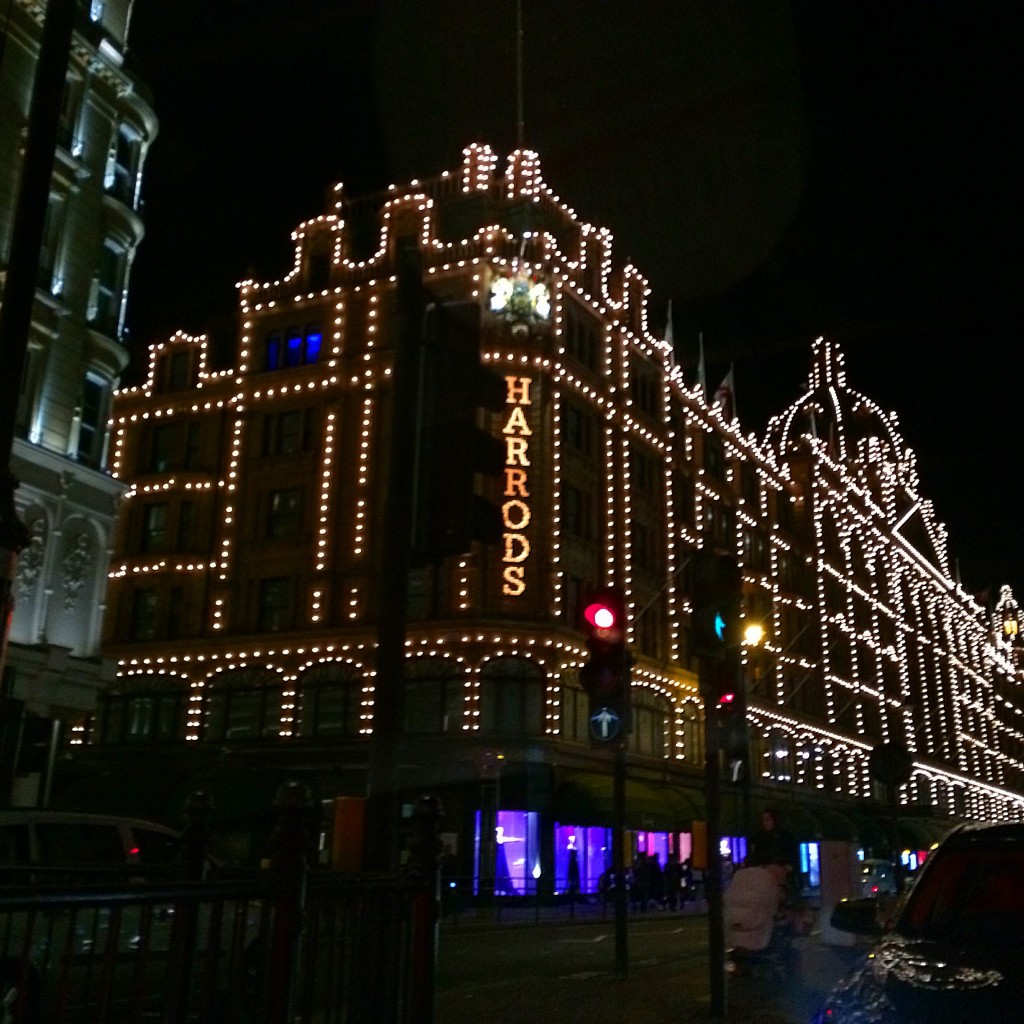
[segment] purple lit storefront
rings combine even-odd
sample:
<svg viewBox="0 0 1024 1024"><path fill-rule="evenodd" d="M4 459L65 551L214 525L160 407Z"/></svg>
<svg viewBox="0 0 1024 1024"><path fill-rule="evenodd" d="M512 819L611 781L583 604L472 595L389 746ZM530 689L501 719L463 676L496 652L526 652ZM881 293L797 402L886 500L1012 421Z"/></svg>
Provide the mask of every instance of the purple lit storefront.
<svg viewBox="0 0 1024 1024"><path fill-rule="evenodd" d="M482 817L479 811L475 815L473 895L490 895L480 881L494 877L494 896L529 896L546 889L557 894L598 894L601 890L602 875L612 867L612 829L599 826L579 826L554 823L553 865L544 863L540 813L531 811L498 810L496 818L493 871L480 861L487 847L482 834ZM626 863L628 867L637 855L656 856L662 868L672 859L684 860L691 855L691 834L684 832L627 831ZM542 875L552 870L555 877L545 885L541 884Z"/></svg>

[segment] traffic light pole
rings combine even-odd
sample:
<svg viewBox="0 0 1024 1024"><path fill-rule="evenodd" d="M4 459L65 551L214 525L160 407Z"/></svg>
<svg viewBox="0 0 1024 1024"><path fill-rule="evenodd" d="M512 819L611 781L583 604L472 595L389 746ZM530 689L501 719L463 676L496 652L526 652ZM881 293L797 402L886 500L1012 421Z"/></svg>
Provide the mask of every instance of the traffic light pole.
<svg viewBox="0 0 1024 1024"><path fill-rule="evenodd" d="M384 541L380 548L376 667L374 686L373 723L367 769L367 808L365 864L373 870L392 871L398 868L399 786L400 745L403 714L408 582L411 557L412 505L412 454L408 439L416 435L424 300L422 281L422 256L415 244L402 242L398 256L398 326L395 334L387 498L382 526Z"/></svg>
<svg viewBox="0 0 1024 1024"><path fill-rule="evenodd" d="M613 872L615 877L614 900L614 917L615 977L625 978L628 974L628 894L625 882L625 855L626 767L625 738L620 738L615 746L613 785Z"/></svg>
<svg viewBox="0 0 1024 1024"><path fill-rule="evenodd" d="M702 658L700 668L700 686L704 701L705 729L705 788L707 815L705 891L708 908L709 972L711 1014L723 1018L727 1008L725 958L724 909L720 847L721 817L721 769L716 703L710 695L709 681L713 670L708 658Z"/></svg>

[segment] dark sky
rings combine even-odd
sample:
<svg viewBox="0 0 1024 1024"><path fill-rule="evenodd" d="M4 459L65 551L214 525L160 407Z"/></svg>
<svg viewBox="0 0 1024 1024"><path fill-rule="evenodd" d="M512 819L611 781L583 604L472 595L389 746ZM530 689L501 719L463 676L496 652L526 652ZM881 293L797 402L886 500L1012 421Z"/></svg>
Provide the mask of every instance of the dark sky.
<svg viewBox="0 0 1024 1024"><path fill-rule="evenodd" d="M738 411L745 428L756 431L800 394L814 337L826 333L844 347L850 384L898 415L903 435L918 454L922 488L946 524L965 585L976 591L1009 581L1024 599L1024 553L1019 482L1021 297L1020 127L1023 7L1003 0L724 2L685 0L523 0L525 142L540 153L545 180L581 217L613 230L618 256L633 260L652 282L652 320L660 332L670 298L679 363L690 370L703 332L712 387L734 362ZM291 229L322 211L327 187L340 180L353 196L457 167L467 142L488 142L504 156L516 143L515 0L366 0L136 0L129 59L152 91L161 126L143 182L147 236L136 259L128 314L137 374L145 343L176 329L230 333L236 281L250 274L276 280L290 267Z"/></svg>

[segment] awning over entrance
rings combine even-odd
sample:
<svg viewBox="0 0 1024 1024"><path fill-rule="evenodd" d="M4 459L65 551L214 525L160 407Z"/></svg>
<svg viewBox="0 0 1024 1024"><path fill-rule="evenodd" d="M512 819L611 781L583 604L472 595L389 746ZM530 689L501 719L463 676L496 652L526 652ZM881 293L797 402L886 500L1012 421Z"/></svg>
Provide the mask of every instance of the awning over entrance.
<svg viewBox="0 0 1024 1024"><path fill-rule="evenodd" d="M704 817L704 801L702 792L693 788L660 782L626 779L626 826L633 830L667 831L688 831L693 820ZM553 812L556 820L568 824L612 827L614 817L612 775L582 772L564 774L556 780L553 801Z"/></svg>

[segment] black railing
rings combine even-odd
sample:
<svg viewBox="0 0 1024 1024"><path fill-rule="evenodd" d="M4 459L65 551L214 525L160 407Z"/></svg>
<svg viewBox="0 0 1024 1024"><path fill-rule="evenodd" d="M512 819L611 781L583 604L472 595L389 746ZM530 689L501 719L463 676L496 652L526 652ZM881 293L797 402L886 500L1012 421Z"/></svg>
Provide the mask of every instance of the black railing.
<svg viewBox="0 0 1024 1024"><path fill-rule="evenodd" d="M273 836L270 867L244 876L196 881L161 879L144 866L98 875L63 868L7 870L0 879L0 1020L7 1024L343 1024L365 1020L395 1024L431 1024L433 1012L434 939L437 916L437 874L411 858L412 867L399 876L343 875L323 869L310 869L308 820L295 805L284 808ZM185 855L173 870L192 875L209 870L199 828L190 858L187 828Z"/></svg>

